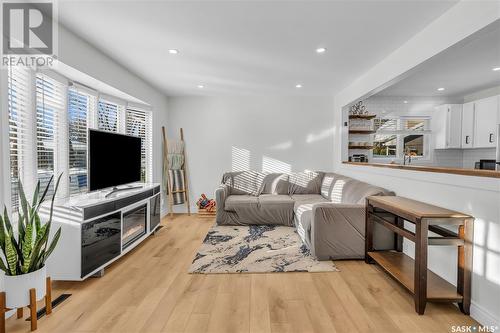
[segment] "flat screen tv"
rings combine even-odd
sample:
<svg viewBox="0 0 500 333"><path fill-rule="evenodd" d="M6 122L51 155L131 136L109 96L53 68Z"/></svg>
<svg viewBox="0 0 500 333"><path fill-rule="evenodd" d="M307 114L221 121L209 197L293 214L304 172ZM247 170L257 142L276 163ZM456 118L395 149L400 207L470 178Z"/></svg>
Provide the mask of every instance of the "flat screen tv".
<svg viewBox="0 0 500 333"><path fill-rule="evenodd" d="M89 191L93 191L97 190L140 181L141 179L141 138L132 136L90 129L88 137L88 161Z"/></svg>

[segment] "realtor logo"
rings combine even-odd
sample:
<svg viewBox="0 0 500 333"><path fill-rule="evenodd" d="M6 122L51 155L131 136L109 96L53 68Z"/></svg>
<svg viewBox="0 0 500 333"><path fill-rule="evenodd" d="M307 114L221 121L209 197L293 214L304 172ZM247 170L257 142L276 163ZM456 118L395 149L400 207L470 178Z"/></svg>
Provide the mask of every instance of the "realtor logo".
<svg viewBox="0 0 500 333"><path fill-rule="evenodd" d="M54 17L54 3L42 0L35 2L30 2L6 1L2 2L2 65L8 65L43 66L52 64L54 52L54 22L52 18Z"/></svg>

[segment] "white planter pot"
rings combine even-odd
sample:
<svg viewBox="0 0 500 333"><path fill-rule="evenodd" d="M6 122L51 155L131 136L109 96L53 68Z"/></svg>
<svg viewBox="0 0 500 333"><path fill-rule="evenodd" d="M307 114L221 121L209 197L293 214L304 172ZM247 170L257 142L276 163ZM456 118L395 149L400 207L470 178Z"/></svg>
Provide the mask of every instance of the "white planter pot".
<svg viewBox="0 0 500 333"><path fill-rule="evenodd" d="M46 293L46 268L45 266L36 271L26 274L15 276L4 275L4 280L6 296L6 307L13 309L28 306L30 303L30 289L35 288L36 292L36 300L42 299Z"/></svg>

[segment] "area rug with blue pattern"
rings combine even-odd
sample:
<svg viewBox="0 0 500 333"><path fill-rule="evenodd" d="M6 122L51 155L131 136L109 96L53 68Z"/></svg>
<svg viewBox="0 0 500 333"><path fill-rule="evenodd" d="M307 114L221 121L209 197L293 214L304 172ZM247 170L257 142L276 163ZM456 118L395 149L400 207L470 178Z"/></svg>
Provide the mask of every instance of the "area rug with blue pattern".
<svg viewBox="0 0 500 333"><path fill-rule="evenodd" d="M222 226L214 225L210 229L192 263L189 272L205 274L214 273L257 273L280 272L331 272L338 271L332 261L318 261L302 242L294 227L266 225L246 226Z"/></svg>

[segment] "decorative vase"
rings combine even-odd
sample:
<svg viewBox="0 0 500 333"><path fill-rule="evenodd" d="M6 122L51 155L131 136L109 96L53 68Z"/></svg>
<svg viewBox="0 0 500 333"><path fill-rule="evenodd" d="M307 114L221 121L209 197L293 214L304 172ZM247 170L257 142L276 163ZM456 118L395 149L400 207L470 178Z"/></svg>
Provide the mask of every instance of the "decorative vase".
<svg viewBox="0 0 500 333"><path fill-rule="evenodd" d="M30 304L30 289L34 288L36 292L36 299L37 301L43 298L46 294L46 267L44 266L36 271L26 274L14 276L4 275L4 281L6 296L6 307L12 309L25 307Z"/></svg>

